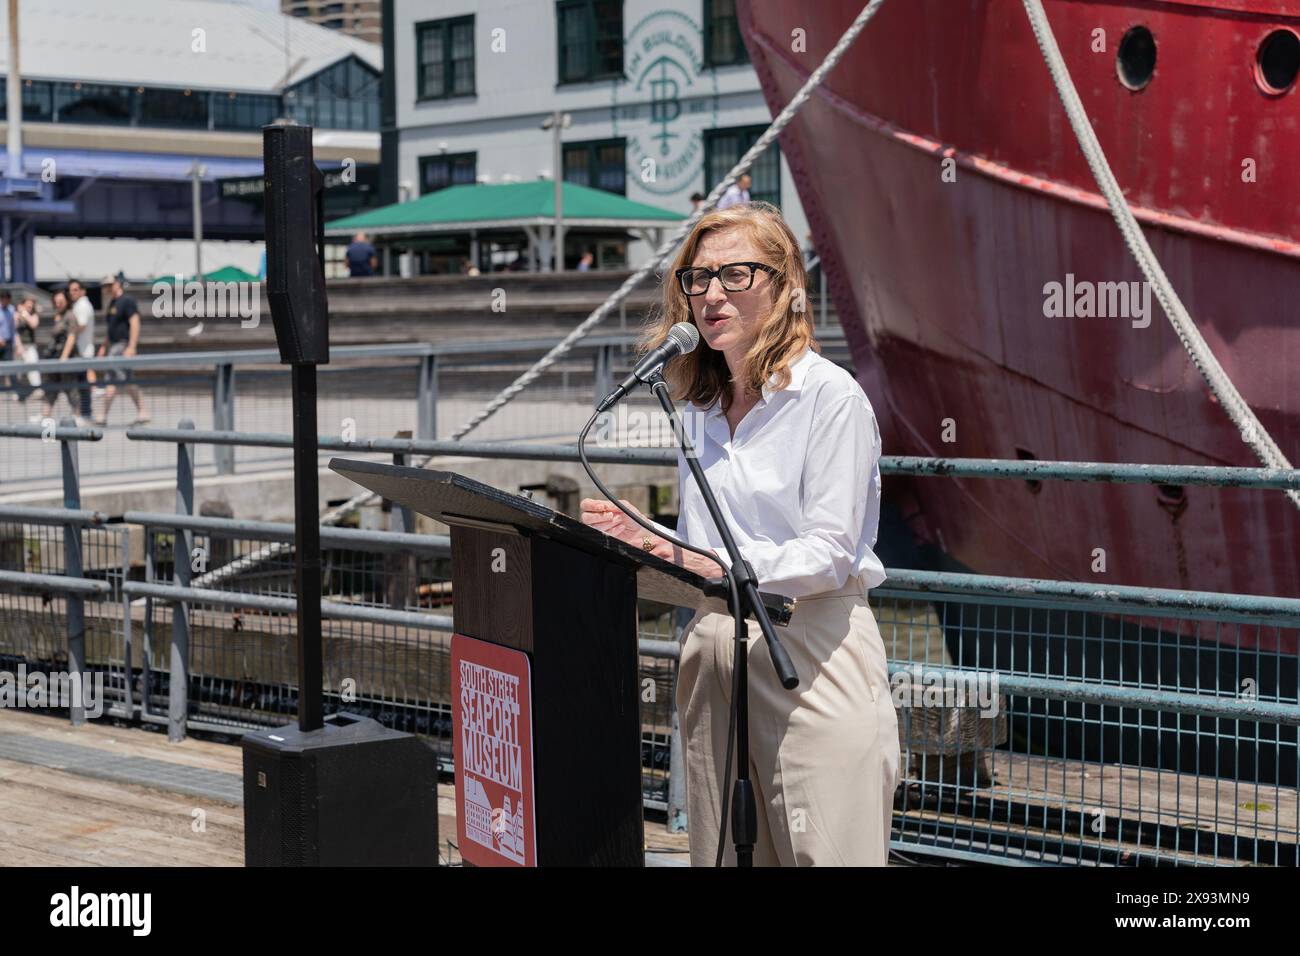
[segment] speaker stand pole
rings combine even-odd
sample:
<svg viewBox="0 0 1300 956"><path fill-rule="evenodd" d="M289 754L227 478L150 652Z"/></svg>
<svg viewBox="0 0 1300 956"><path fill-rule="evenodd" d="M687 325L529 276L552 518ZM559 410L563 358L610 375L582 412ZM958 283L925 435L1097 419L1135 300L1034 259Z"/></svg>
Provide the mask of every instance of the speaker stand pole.
<svg viewBox="0 0 1300 956"><path fill-rule="evenodd" d="M295 506L295 579L297 603L299 706L299 728L304 732L319 730L323 725L323 637L321 625L321 577L317 429L317 372L315 364L293 364L292 368L292 398Z"/></svg>

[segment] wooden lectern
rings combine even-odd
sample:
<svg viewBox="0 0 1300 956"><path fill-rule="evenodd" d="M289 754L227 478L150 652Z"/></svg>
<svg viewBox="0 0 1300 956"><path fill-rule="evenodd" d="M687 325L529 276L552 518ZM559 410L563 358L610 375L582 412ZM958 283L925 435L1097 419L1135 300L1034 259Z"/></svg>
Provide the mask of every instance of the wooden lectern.
<svg viewBox="0 0 1300 956"><path fill-rule="evenodd" d="M454 473L335 458L330 469L393 501L449 525L451 534L454 612L452 683L456 730L457 808L462 857L471 865L640 866L644 863L637 596L676 606L727 612L727 591L720 578L707 580L528 499ZM794 603L782 596L762 595L774 625L787 625Z"/></svg>

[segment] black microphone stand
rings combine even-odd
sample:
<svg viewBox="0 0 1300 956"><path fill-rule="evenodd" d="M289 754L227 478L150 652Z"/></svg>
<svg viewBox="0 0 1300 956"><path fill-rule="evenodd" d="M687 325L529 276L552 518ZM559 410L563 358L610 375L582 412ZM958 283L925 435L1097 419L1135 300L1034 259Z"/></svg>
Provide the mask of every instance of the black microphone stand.
<svg viewBox="0 0 1300 956"><path fill-rule="evenodd" d="M736 777L733 794L732 837L736 852L738 867L752 867L754 845L757 835L756 802L749 771L748 724L748 683L746 610L754 616L765 638L772 661L783 687L790 691L798 686L798 677L789 655L780 640L759 596L756 577L751 565L741 555L671 399L668 387L659 368L645 378L668 416L688 466L722 539L730 560L730 573L733 582L731 607L735 628L733 679L733 710L736 721L735 740L737 755Z"/></svg>

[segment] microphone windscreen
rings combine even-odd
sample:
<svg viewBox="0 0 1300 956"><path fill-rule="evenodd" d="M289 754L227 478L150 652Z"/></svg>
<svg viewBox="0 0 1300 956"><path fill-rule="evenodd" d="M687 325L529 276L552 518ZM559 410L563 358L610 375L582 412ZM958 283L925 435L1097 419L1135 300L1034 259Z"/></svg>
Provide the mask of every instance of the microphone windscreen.
<svg viewBox="0 0 1300 956"><path fill-rule="evenodd" d="M700 339L699 331L693 323L683 321L675 324L669 331L668 336L680 345L682 354L690 353L697 347Z"/></svg>

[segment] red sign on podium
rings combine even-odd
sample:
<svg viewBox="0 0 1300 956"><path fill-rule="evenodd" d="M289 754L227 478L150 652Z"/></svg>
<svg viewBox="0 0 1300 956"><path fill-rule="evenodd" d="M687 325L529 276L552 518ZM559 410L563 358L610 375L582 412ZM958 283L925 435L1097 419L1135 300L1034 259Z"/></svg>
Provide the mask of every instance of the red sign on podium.
<svg viewBox="0 0 1300 956"><path fill-rule="evenodd" d="M530 663L526 653L453 633L451 669L456 772L457 826L462 860L476 866L536 866Z"/></svg>

